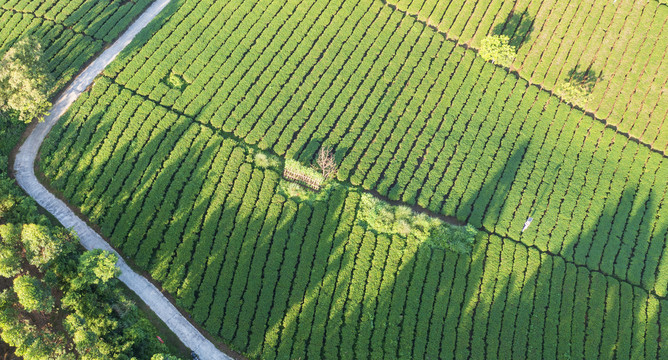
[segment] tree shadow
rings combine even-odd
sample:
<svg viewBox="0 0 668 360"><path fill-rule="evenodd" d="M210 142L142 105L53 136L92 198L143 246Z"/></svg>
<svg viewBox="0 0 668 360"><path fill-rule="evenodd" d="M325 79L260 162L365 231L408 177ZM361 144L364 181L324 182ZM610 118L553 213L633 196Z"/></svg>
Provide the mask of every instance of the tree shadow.
<svg viewBox="0 0 668 360"><path fill-rule="evenodd" d="M477 227L484 227L492 230L498 222L500 216L507 205L506 199L514 183L523 158L530 144L530 140L522 139L515 147L503 166L491 174L487 174L484 181L479 189L470 189L465 194L457 210L457 216L460 221L465 221L472 224Z"/></svg>
<svg viewBox="0 0 668 360"><path fill-rule="evenodd" d="M113 74L122 70L128 63L136 53L148 43L148 41L160 31L171 31L163 27L167 22L181 7L186 1L184 0L176 0L174 1L170 1L161 12L156 15L153 20L142 29L127 46L124 47L113 62L105 69L105 74Z"/></svg>
<svg viewBox="0 0 668 360"><path fill-rule="evenodd" d="M534 20L529 13L524 9L520 14L511 10L505 22L497 24L492 30L492 35L507 35L510 39L510 45L518 49L528 41L534 29L533 22L534 24Z"/></svg>
<svg viewBox="0 0 668 360"><path fill-rule="evenodd" d="M591 64L586 68L581 68L579 63L575 67L568 71L566 79L566 82L583 87L585 89L589 92L591 92L598 81L603 78L603 72L601 69L598 73L592 69L593 64Z"/></svg>

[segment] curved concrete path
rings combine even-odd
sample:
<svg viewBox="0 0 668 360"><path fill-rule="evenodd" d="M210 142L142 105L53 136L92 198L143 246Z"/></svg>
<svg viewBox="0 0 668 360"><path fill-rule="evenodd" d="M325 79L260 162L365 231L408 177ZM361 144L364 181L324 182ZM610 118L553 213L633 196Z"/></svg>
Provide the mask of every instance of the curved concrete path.
<svg viewBox="0 0 668 360"><path fill-rule="evenodd" d="M181 340L184 344L192 350L202 359L232 359L219 350L196 329L152 283L142 276L134 272L103 238L92 229L60 200L53 195L37 180L34 170L34 163L39 148L52 127L86 88L93 83L95 78L132 40L169 2L169 0L156 0L120 37L78 76L57 100L46 119L37 125L20 148L16 156L14 166L16 179L19 185L44 208L58 219L61 224L67 228L71 228L78 234L81 244L87 249L102 249L116 253L119 258L117 266L121 271L120 280L136 293L169 327Z"/></svg>

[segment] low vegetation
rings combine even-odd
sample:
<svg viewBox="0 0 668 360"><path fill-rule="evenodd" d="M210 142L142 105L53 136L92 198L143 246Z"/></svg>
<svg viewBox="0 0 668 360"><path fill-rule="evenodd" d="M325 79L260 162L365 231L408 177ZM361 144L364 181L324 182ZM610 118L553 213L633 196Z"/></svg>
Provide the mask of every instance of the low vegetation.
<svg viewBox="0 0 668 360"><path fill-rule="evenodd" d="M667 109L662 95L666 6L654 1L452 2L448 0L384 1L184 1L174 2L104 72L53 129L43 147L39 167L54 189L97 225L114 246L152 276L196 322L250 358L365 358L668 358L664 333L668 327L668 224L665 218L668 164L661 152L668 144L663 126ZM48 310L41 283L26 277L25 302ZM43 276L22 273L0 248L0 271L13 277L29 275L49 286ZM54 310L69 303L53 291ZM78 273L91 275L90 265L76 265ZM290 180L305 183L305 178L318 180L310 189ZM93 263L110 261L98 254Z"/></svg>
<svg viewBox="0 0 668 360"><path fill-rule="evenodd" d="M395 234L416 239L419 243L425 242L437 248L446 249L465 254L470 253L473 247L477 231L472 225L460 226L449 224L442 220L428 215L422 212L417 212L406 206L395 206L378 199L368 193L363 193L360 201L359 218L364 227L376 233Z"/></svg>

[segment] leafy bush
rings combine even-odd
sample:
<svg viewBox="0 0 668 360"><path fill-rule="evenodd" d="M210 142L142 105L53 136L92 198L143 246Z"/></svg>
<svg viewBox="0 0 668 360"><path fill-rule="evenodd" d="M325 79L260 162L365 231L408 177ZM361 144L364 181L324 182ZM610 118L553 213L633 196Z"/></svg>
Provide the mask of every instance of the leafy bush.
<svg viewBox="0 0 668 360"><path fill-rule="evenodd" d="M266 169L271 168L276 168L280 165L280 161L274 156L261 152L257 152L254 157L254 164L258 167Z"/></svg>
<svg viewBox="0 0 668 360"><path fill-rule="evenodd" d="M404 236L412 236L422 241L427 239L431 230L440 225L442 221L428 216L424 214L419 214L415 212L407 206L394 206L378 199L369 193L365 193L361 196L359 217L368 227L379 233L394 234L398 234Z"/></svg>
<svg viewBox="0 0 668 360"><path fill-rule="evenodd" d="M412 237L422 242L427 242L436 248L447 249L460 253L470 253L474 242L477 231L472 225L460 226L450 225L441 220L422 213L418 213L406 206L394 206L376 198L367 192L361 196L359 217L363 224L379 233L396 234L407 237Z"/></svg>
<svg viewBox="0 0 668 360"><path fill-rule="evenodd" d="M168 85L175 89L182 90L185 88L187 83L184 81L182 77L176 74L172 73L171 72L166 80L167 84Z"/></svg>
<svg viewBox="0 0 668 360"><path fill-rule="evenodd" d="M504 35L499 35L495 36L489 36L481 41L480 56L486 61L490 61L499 65L507 67L511 65L516 55L516 49L509 44L509 37Z"/></svg>
<svg viewBox="0 0 668 360"><path fill-rule="evenodd" d="M564 82L557 90L557 92L566 103L573 105L584 106L588 101L590 96L590 92L588 88L584 85L573 82Z"/></svg>
<svg viewBox="0 0 668 360"><path fill-rule="evenodd" d="M460 253L470 253L472 249L478 231L472 225L468 224L465 226L456 226L444 224L433 230L428 242L431 245L436 248L447 249Z"/></svg>

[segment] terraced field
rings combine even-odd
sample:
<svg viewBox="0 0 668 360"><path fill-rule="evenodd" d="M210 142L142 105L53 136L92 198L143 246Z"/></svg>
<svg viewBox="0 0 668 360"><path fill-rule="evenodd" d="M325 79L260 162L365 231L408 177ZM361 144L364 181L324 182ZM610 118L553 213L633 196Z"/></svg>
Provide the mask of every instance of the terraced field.
<svg viewBox="0 0 668 360"><path fill-rule="evenodd" d="M196 321L246 355L264 358L565 358L662 358L668 356L668 342L661 334L668 325L668 218L666 214L667 163L656 147L629 138L518 76L486 62L413 16L378 1L183 1L171 3L166 15L149 26L54 128L43 148L40 167L54 188L99 226L103 235L156 279ZM365 191L475 225L482 231L471 256L431 248L416 240L366 227L360 219L359 200ZM340 166L337 185L304 199L291 196L281 178L282 160L259 161L265 155L311 162L321 145L333 146ZM535 219L526 232L520 230L529 215Z"/></svg>
<svg viewBox="0 0 668 360"><path fill-rule="evenodd" d="M447 37L478 48L482 39L490 34L503 34L511 37L511 44L519 50L513 65L523 78L552 90L557 90L560 84L571 76L594 82L592 97L585 107L600 118L665 153L668 146L668 127L665 120L668 115L668 93L665 88L668 80L668 6L654 0L635 1L627 0L570 1L566 0L540 1L521 0L517 1L429 0L388 0L389 3L445 33Z"/></svg>

